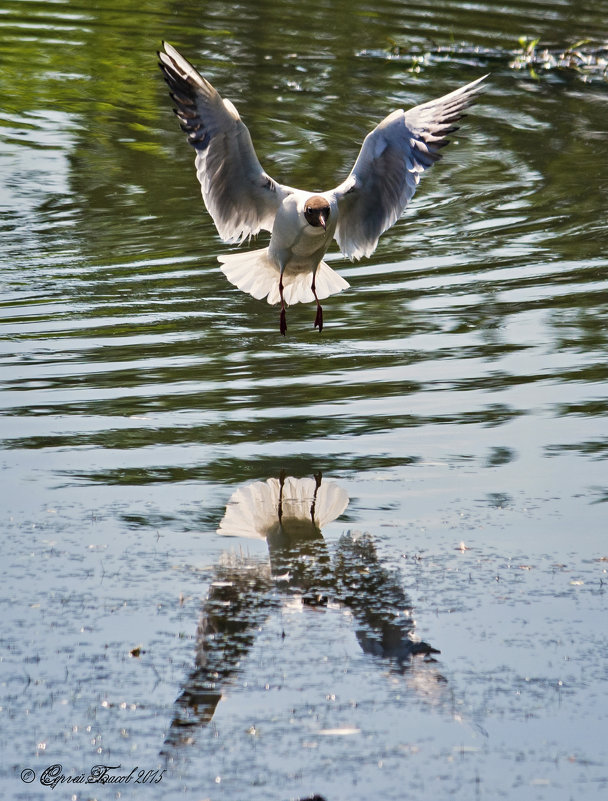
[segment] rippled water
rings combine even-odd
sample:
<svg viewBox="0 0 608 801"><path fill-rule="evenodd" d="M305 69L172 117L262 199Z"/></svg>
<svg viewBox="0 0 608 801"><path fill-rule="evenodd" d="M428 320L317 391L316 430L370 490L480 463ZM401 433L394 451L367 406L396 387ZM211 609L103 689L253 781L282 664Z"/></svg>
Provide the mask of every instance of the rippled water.
<svg viewBox="0 0 608 801"><path fill-rule="evenodd" d="M249 3L51 3L6 1L0 10L0 379L1 497L4 561L2 660L2 778L12 799L49 798L39 772L57 762L73 777L98 763L167 770L159 784L119 789L148 798L285 799L321 793L330 801L385 797L562 799L604 797L608 785L605 620L608 364L608 83L604 72L511 67L522 35L554 49L608 40L608 3L539 2L492 6L477 2L348 4ZM232 289L218 268L217 255L226 251L200 201L190 150L175 121L154 56L162 38L174 43L238 106L269 174L294 186L333 186L349 171L366 131L392 109L429 100L490 71L487 89L436 167L424 176L411 206L369 259L353 265L336 253L328 259L352 287L325 302L325 329L315 332L313 305L291 307L287 339L278 335L278 310ZM276 543L258 504L285 480L304 479L304 513L288 515L292 541ZM117 787L72 787L74 799L113 798ZM320 517L321 501L307 524L313 494L348 499ZM236 539L217 532L229 509L243 515ZM410 655L413 634L441 654ZM237 492L259 499L253 507L234 507ZM19 778L26 767L38 774L30 785Z"/></svg>

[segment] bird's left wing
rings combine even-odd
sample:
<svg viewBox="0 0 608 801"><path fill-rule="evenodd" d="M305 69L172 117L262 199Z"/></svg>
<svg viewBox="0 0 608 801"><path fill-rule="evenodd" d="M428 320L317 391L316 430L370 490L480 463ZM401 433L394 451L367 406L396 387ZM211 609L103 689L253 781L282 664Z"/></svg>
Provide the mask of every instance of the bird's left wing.
<svg viewBox="0 0 608 801"><path fill-rule="evenodd" d="M352 171L345 181L333 191L338 202L339 216L335 237L342 252L352 260L371 255L376 248L380 235L395 223L414 194L422 173L441 157L439 150L449 142L445 137L457 129L454 125L480 89L479 84L487 75L436 100L417 106L407 111L398 110L386 117L365 139Z"/></svg>
<svg viewBox="0 0 608 801"><path fill-rule="evenodd" d="M158 52L159 64L176 105L175 112L197 154L195 162L205 204L214 221L219 234L225 242L240 242L264 229L271 231L276 213L282 200L290 189L279 184L266 174L257 158L249 132L232 103L222 98L210 83L171 45L163 42L164 51Z"/></svg>

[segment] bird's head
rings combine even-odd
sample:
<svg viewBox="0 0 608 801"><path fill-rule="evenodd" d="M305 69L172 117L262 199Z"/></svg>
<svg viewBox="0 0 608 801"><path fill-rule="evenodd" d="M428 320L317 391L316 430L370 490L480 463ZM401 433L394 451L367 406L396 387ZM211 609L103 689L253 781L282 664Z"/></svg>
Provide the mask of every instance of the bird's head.
<svg viewBox="0 0 608 801"><path fill-rule="evenodd" d="M304 210L304 215L306 220L311 226L326 229L327 223L330 213L330 206L327 199L319 195L313 195L306 200Z"/></svg>

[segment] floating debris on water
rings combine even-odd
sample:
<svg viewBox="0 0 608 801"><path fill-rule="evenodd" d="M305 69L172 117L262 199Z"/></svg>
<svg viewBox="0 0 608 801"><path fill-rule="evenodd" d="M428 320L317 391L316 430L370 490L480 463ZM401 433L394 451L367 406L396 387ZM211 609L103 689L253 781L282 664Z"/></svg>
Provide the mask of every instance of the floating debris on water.
<svg viewBox="0 0 608 801"><path fill-rule="evenodd" d="M586 82L595 79L608 80L608 42L594 42L588 39L578 41L567 47L542 45L539 38L529 38L523 35L518 41L519 47L511 50L499 48L491 48L469 45L465 43L441 46L434 43L427 49L416 46L407 46L389 38L388 47L381 51L366 50L358 54L362 56L377 56L411 62L407 69L411 73L420 73L423 68L444 61L456 61L471 66L487 66L489 62L504 63L512 70L527 70L531 76L538 79L541 72L575 72Z"/></svg>

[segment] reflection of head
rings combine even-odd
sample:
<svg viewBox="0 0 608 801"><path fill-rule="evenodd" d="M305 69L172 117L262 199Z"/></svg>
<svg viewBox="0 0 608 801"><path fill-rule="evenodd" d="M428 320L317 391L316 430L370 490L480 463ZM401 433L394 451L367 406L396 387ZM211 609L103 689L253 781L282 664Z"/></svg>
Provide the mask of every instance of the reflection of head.
<svg viewBox="0 0 608 801"><path fill-rule="evenodd" d="M239 489L232 495L217 532L222 535L255 538L271 538L278 534L287 534L296 539L316 536L324 526L342 514L348 505L349 498L344 489L332 482L323 482L320 475L314 478L304 478L298 479L291 477L255 482Z"/></svg>

